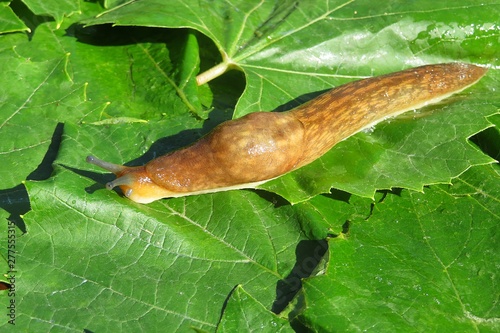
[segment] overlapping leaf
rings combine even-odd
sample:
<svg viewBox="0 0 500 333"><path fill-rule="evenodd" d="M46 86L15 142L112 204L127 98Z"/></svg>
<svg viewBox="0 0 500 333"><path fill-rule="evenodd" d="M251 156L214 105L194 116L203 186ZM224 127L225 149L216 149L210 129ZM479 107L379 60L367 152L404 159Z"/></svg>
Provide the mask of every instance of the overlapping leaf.
<svg viewBox="0 0 500 333"><path fill-rule="evenodd" d="M0 2L0 33L9 33L19 31L29 31L29 29L18 16L17 16L9 5L11 1L7 2Z"/></svg>
<svg viewBox="0 0 500 333"><path fill-rule="evenodd" d="M479 47L483 53L500 53L496 40L500 33L491 15L500 11L498 4L487 6L470 3L457 6L442 3L437 7L426 2L402 5L397 0L378 8L365 1L318 1L307 5L294 1L263 2L231 1L228 6L191 6L182 1L175 1L164 7L161 0L145 0L112 9L95 19L87 20L88 24L112 23L119 25L138 25L172 27L185 26L202 32L214 41L222 55L221 64L200 75L201 81L225 67L237 66L246 73L247 85L233 116L238 117L249 112L274 109L284 104L289 108L304 100L301 96L323 90L356 78L398 70L412 63L452 61L459 55L471 61L481 61L476 52ZM260 187L278 193L293 203L306 200L333 187L371 198L377 189L404 187L418 190L428 184L448 182L472 165L492 162L465 143L465 139L492 125L483 117L497 112L497 108L485 103L483 97L491 103L498 103L497 95L487 94L491 84L487 83L473 89L468 101L451 103L445 113L414 120L410 124L399 121L392 126L383 126L369 136L360 135L338 147L312 165ZM135 15L144 12L147 6L155 7L155 14ZM439 52L442 43L450 44L446 56ZM372 64L372 69L355 63L356 59ZM433 15L422 15L427 8ZM466 129L462 124L477 124ZM442 124L450 124L444 130Z"/></svg>

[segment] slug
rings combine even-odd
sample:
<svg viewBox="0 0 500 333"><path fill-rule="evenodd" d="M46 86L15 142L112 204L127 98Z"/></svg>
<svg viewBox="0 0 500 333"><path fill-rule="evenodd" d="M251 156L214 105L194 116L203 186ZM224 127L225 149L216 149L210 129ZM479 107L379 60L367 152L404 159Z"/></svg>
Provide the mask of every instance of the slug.
<svg viewBox="0 0 500 333"><path fill-rule="evenodd" d="M487 68L461 63L447 63L419 67L381 76L351 82L333 89L292 110L284 112L256 112L237 119L224 122L193 144L155 159L142 166L130 167L109 163L92 156L86 157L88 162L114 173L118 178L105 185L109 189L119 186L127 198L140 203L148 203L165 197L176 197L235 189L252 188L310 163L323 155L337 143L352 135L385 119L441 100L474 84L487 72Z"/></svg>

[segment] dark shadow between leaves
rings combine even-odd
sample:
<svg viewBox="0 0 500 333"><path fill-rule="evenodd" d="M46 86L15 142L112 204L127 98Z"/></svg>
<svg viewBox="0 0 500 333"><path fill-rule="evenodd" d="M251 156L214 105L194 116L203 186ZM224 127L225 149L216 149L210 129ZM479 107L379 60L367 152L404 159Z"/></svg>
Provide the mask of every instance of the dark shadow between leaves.
<svg viewBox="0 0 500 333"><path fill-rule="evenodd" d="M75 23L66 29L66 37L74 37L81 43L97 46L118 46L131 45L139 43L167 43L175 38L176 34L171 34L167 28L138 27L122 26L114 26L111 24L104 24L100 25L86 26L80 23ZM176 29L177 35L180 29Z"/></svg>
<svg viewBox="0 0 500 333"><path fill-rule="evenodd" d="M24 186L25 185L20 184L12 188L0 190L0 207L6 211L10 214L7 218L8 222L13 224L20 229L22 233L26 233L26 227L24 222L21 216L27 213L30 209L30 204L28 194Z"/></svg>
<svg viewBox="0 0 500 333"><path fill-rule="evenodd" d="M284 206L289 206L290 204L287 200L275 193L266 191L267 190L255 189L248 189L248 191L253 191L261 198L273 204L274 208L278 208Z"/></svg>
<svg viewBox="0 0 500 333"><path fill-rule="evenodd" d="M30 29L30 32L26 32L30 41L31 41L33 37L38 26L42 24L47 22L51 22L55 21L53 17L41 15L35 15L21 0L15 0L10 3L11 10L12 9L19 19L21 19L26 26Z"/></svg>
<svg viewBox="0 0 500 333"><path fill-rule="evenodd" d="M315 98L331 90L331 88L320 91L312 92L304 94L303 94L288 102L279 106L275 109L274 108L273 112L283 112L291 110L305 103L310 101Z"/></svg>
<svg viewBox="0 0 500 333"><path fill-rule="evenodd" d="M286 308L290 302L296 295L302 287L302 279L309 277L318 267L328 249L328 244L326 240L304 240L299 242L296 248L296 262L290 274L284 279L278 282L276 288L276 297L271 310L275 313L278 314Z"/></svg>
<svg viewBox="0 0 500 333"><path fill-rule="evenodd" d="M57 156L62 139L63 130L64 126L63 123L58 123L55 128L53 134L51 138L51 142L47 151L42 161L35 170L28 175L27 180L34 180L39 181L48 179L51 175L53 171L52 165L55 160Z"/></svg>
<svg viewBox="0 0 500 333"><path fill-rule="evenodd" d="M403 189L401 188L393 188L389 190L379 190L376 192L382 194L382 197L378 200L377 201L378 203L382 203L386 198L389 195L395 195L399 197L401 197L401 194Z"/></svg>
<svg viewBox="0 0 500 333"><path fill-rule="evenodd" d="M337 201L341 201L349 204L350 199L352 195L351 193L344 191L331 188L330 193L324 194L322 195L324 196L332 199Z"/></svg>
<svg viewBox="0 0 500 333"><path fill-rule="evenodd" d="M474 144L484 153L496 160L500 162L500 133L497 127L492 127L478 133L470 138L470 141Z"/></svg>

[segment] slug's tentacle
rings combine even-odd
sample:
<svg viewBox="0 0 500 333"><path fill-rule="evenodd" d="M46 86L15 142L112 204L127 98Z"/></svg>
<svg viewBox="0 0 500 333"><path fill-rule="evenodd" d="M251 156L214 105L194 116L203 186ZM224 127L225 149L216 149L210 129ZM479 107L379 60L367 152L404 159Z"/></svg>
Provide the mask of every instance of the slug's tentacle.
<svg viewBox="0 0 500 333"><path fill-rule="evenodd" d="M90 155L86 157L86 162L93 164L108 171L112 172L115 174L117 174L123 171L126 167L122 165L119 165L104 161L97 158L91 155Z"/></svg>
<svg viewBox="0 0 500 333"><path fill-rule="evenodd" d="M119 177L112 181L107 183L106 186L107 189L110 190L117 186L124 186L131 187L135 181L135 177L132 176L134 175L129 173Z"/></svg>
<svg viewBox="0 0 500 333"><path fill-rule="evenodd" d="M118 185L124 194L129 198L134 201L142 203L146 203L151 202L150 198L154 196L158 198L168 196L169 192L154 183L147 174L144 166L135 167L131 167L110 163L99 159L89 154L86 159L87 162L95 165L114 173L117 177L116 179L106 184L106 189L111 190Z"/></svg>
<svg viewBox="0 0 500 333"><path fill-rule="evenodd" d="M125 186L129 187L133 186L135 179L131 174L127 174L123 175L127 168L126 166L120 165L115 164L101 160L89 154L86 159L87 163L93 164L113 173L119 177L113 181L107 183L106 186L107 189L110 190L117 186Z"/></svg>
<svg viewBox="0 0 500 333"><path fill-rule="evenodd" d="M130 167L107 163L92 156L86 157L88 162L115 173L118 178L105 186L110 189L118 185L127 197L137 202L146 203L165 197L174 197L243 188L251 188L310 163L324 154L337 143L354 134L385 119L428 104L437 102L474 84L487 72L486 68L465 64L451 63L424 66L390 74L349 83L334 89L293 110L279 113L259 112L250 114L238 119L225 122L194 144L151 161L144 166Z"/></svg>

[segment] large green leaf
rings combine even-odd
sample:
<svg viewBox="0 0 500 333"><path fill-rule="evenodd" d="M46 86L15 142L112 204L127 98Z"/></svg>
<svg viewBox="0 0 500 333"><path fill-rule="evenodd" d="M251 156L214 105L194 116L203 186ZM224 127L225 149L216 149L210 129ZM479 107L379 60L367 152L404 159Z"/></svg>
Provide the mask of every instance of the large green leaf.
<svg viewBox="0 0 500 333"><path fill-rule="evenodd" d="M284 278L293 266L295 246L303 238L290 205L277 210L268 201L260 199L257 193L243 191L185 198L156 203L148 206L130 203L127 199L118 197L111 192L92 189L93 181L58 166L54 177L46 181L26 183L33 210L24 217L30 231L18 241L18 303L17 324L35 331L80 331L84 329L97 332L113 330L119 327L121 331L153 331L164 325L171 331L184 330L191 326L214 331L225 299L237 284L244 284L247 291L268 309L273 302L277 281Z"/></svg>
<svg viewBox="0 0 500 333"><path fill-rule="evenodd" d="M349 302L337 303L338 291L330 287L353 282L353 293L364 293L356 309L368 306L361 323L372 321L370 302L381 306L384 326L402 330L412 330L399 318L387 314L391 308L396 314L406 303L394 301L388 287L381 292L374 276L380 267L366 257L384 258L381 248L416 249L411 261L401 262L388 258L383 268L394 273L391 282L404 290L408 278L457 282L457 293L450 294L445 282L438 298L443 306L436 318L457 315L458 297L470 315L458 325L487 330L497 329L498 305L492 299L499 287L486 278L498 264L494 253L498 252L498 173L494 167L473 167L488 162L499 156L498 115L499 4L492 2L438 2L308 1L201 1L182 6L182 1L67 1L57 8L56 2L38 0L25 7L17 0L0 12L0 22L13 22L26 31L13 16L14 12L32 32L0 34L0 136L2 149L0 217L10 222L0 224L0 235L16 230L16 296L0 297L3 308L16 300L16 327L2 321L0 330L31 331L189 331L191 327L207 331L298 329L301 323L320 330L332 316L331 303L337 307L336 319L354 318ZM493 67L480 83L447 103L389 121L340 143L323 159L260 190L235 191L139 205L103 188L103 184L114 177L83 162L89 153L116 163L139 164L194 141L223 120L253 111L291 108L321 90L362 77L381 74L417 65L445 61L475 62ZM477 247L466 247L469 260L457 260L447 279L438 263L429 256L429 248L439 250L441 261L453 256L461 237L471 235L471 243L485 234ZM404 218L417 218L424 230L449 237L451 247L405 238L403 232L419 232ZM421 190L424 184L452 182L453 186L432 186L419 193L402 189L399 197L391 193L380 203L353 194L371 197L376 189L400 186ZM239 68L197 88L196 76L200 70ZM413 290L415 318L429 319L418 307L436 308ZM0 250L3 255L1 283L9 283L7 241L1 241ZM325 276L308 279L304 292L282 312L300 286L302 277L323 275L325 264L330 264ZM354 269L341 271L332 281L332 270L346 264ZM337 191L305 200L311 196L329 190L332 185L348 192ZM311 291L321 278L328 282L324 290ZM330 241L329 256L323 256L327 237L342 236ZM293 206L268 191L275 191L297 205ZM466 282L479 297L464 293ZM358 257L347 249L369 251ZM477 147L469 145L467 138L479 132L473 139ZM469 282L466 272L477 272ZM101 5L112 10L93 18L104 10ZM385 292L389 299L374 297ZM112 27L103 21L128 27ZM419 209L407 205L412 199ZM476 277L485 287L479 290ZM84 29L80 22L94 25Z"/></svg>
<svg viewBox="0 0 500 333"><path fill-rule="evenodd" d="M500 175L498 166L475 167L453 182L453 186L434 186L425 190L425 194L404 190L399 194L389 193L381 202L377 203L369 219L352 221L347 235L330 241L330 264L324 276L310 278L304 282L303 297L307 308L298 318L314 331L347 331L351 332L372 331L403 331L407 332L438 331L473 331L496 332L500 327L500 311L497 272L500 261L498 255L500 210L499 191Z"/></svg>

